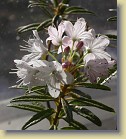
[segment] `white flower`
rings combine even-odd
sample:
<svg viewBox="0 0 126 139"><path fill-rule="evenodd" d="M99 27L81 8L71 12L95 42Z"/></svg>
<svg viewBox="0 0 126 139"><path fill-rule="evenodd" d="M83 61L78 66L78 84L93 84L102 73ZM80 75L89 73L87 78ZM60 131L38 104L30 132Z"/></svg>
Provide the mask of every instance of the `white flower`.
<svg viewBox="0 0 126 139"><path fill-rule="evenodd" d="M60 46L58 50L58 54L62 52L63 51L64 53L65 48L69 47L71 50L73 43L72 39L68 38L70 37L64 36L62 40L62 46ZM62 51L62 49L63 49L63 50Z"/></svg>
<svg viewBox="0 0 126 139"><path fill-rule="evenodd" d="M49 40L51 40L54 46L55 44L57 46L61 45L62 41L62 36L64 32L65 28L65 25L64 27L63 22L61 22L58 26L58 30L54 27L53 26L49 26L48 28L48 32L49 36L46 40L46 42L47 44Z"/></svg>
<svg viewBox="0 0 126 139"><path fill-rule="evenodd" d="M38 60L36 60L35 62L34 60L33 67L35 67L40 71L37 75L36 73L36 77L40 80L44 80L48 86L48 90L51 96L55 98L57 98L59 95L61 90L60 89L61 84L71 84L73 81L73 76L69 73L64 71L61 64L58 62L54 61L50 62L43 60L44 61Z"/></svg>
<svg viewBox="0 0 126 139"><path fill-rule="evenodd" d="M45 55L46 55L47 51L47 49L48 48L44 47L43 42L40 38L37 31L35 30L33 30L34 38L33 39L29 39L28 41L28 45L24 47L25 46L21 46L19 47L24 48L20 50L25 51L26 51L30 52L30 54L26 55L21 59L24 61L29 62L30 65L31 63L31 61L34 60L38 59Z"/></svg>
<svg viewBox="0 0 126 139"><path fill-rule="evenodd" d="M86 50L85 54L86 53L88 52L84 58L84 60L86 63L90 60L95 59L107 59L105 60L109 61L111 60L111 56L106 52L105 51L106 47L108 46L110 42L108 37L104 35L102 35L96 38L94 37L93 39L89 39L85 41L84 42Z"/></svg>
<svg viewBox="0 0 126 139"><path fill-rule="evenodd" d="M84 18L81 18L76 21L74 25L69 21L64 21L63 23L65 27L65 32L67 35L68 36L64 36L62 39L62 47L61 49L61 45L58 50L58 54L62 52L63 51L64 53L64 49L69 46L70 48L70 49L74 50L78 49L76 47L78 43L78 42L82 40L82 41L86 41L88 39L92 39L92 37L93 37L91 32L90 31L86 31L86 23Z"/></svg>
<svg viewBox="0 0 126 139"><path fill-rule="evenodd" d="M38 85L45 85L45 82L41 82L43 81L37 79L36 77L36 73L38 73L38 70L35 68L29 65L24 61L20 60L14 60L14 61L16 64L17 69L13 69L17 72L13 72L11 73L16 73L17 75L17 76L21 79L16 82L20 82L19 86L22 85L26 85L30 88L29 89L33 86Z"/></svg>
<svg viewBox="0 0 126 139"><path fill-rule="evenodd" d="M115 63L114 59L113 61L109 61L109 62L105 59L96 59L94 60L90 60L86 63L86 67L85 70L86 74L89 79L91 83L97 83L97 78L100 77L104 78L108 76L109 70L110 69L112 68Z"/></svg>
<svg viewBox="0 0 126 139"><path fill-rule="evenodd" d="M90 32L86 31L86 23L84 18L80 18L75 22L74 26L70 21L64 21L65 29L65 31L68 37L75 41L78 40L84 39L83 40L87 38L91 38L92 36L92 34Z"/></svg>

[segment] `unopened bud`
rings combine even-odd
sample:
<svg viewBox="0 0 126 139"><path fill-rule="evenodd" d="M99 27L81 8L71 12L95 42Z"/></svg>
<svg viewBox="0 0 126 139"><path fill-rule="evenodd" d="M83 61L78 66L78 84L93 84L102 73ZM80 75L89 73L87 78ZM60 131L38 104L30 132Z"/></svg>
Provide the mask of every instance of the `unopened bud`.
<svg viewBox="0 0 126 139"><path fill-rule="evenodd" d="M76 47L78 51L79 50L80 50L84 44L84 42L83 41L79 41Z"/></svg>
<svg viewBox="0 0 126 139"><path fill-rule="evenodd" d="M67 62L62 63L62 67L64 68L68 68L71 64L68 60Z"/></svg>
<svg viewBox="0 0 126 139"><path fill-rule="evenodd" d="M68 46L64 49L64 53L67 54L70 52L70 47Z"/></svg>

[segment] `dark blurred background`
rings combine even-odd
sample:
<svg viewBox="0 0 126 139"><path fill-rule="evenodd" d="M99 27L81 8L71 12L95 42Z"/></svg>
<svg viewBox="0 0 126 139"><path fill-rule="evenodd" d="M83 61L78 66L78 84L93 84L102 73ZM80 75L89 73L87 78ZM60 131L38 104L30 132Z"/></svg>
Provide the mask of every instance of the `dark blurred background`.
<svg viewBox="0 0 126 139"><path fill-rule="evenodd" d="M22 52L20 52L19 45L23 45L24 44L23 40L27 41L30 36L32 36L32 32L22 33L24 34L18 34L16 30L19 26L21 26L32 23L39 22L43 21L46 17L44 17L42 12L41 9L37 8L28 8L28 0L0 0L0 65L1 63L0 70L0 99L2 102L5 100L21 94L22 94L21 90L19 90L9 89L10 86L14 85L17 80L17 79L16 75L9 74L10 70L10 69L15 68L15 66L13 60L16 59L21 59L21 57L25 54ZM81 6L91 11L95 12L97 16L87 15L76 15L78 16L71 15L70 18L75 19L79 18L80 17L84 17L91 27L93 27L96 31L96 33L105 34L105 33L116 34L117 32L117 23L115 22L107 22L107 18L114 16L118 13L114 12L110 12L109 9L117 9L117 1L115 0L71 0L69 5L77 6ZM117 48L115 47L108 47L107 49L114 59L117 59ZM45 38L41 32L40 34L40 38ZM116 80L113 85L115 86L113 86L116 90ZM112 41L111 44L116 45L116 42ZM6 115L6 110L3 110L5 113ZM114 92L115 94L116 96L116 92ZM97 94L96 96L93 97L97 97ZM1 109L0 112L1 114Z"/></svg>

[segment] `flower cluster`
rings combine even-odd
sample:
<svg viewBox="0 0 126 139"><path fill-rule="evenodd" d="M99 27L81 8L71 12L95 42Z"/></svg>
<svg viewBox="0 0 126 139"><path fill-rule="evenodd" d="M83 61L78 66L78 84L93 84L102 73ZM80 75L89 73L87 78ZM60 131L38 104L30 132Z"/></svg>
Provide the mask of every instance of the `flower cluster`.
<svg viewBox="0 0 126 139"><path fill-rule="evenodd" d="M20 79L20 80L16 82L20 82L19 86L23 85L29 87L29 91L33 86L48 86L48 91L52 97L56 98L64 92L63 90L64 86L74 86L74 83L78 76L82 75L88 79L91 83L96 83L101 78L107 78L109 71L113 66L115 62L111 57L105 50L107 46L108 46L110 42L108 37L104 35L98 36L95 33L94 29L88 29L87 24L84 18L81 18L76 21L74 25L69 21L62 21L57 27L53 26L48 26L48 32L49 36L46 40L46 46L44 46L43 42L40 38L36 30L33 31L34 37L33 39L29 39L26 46L21 46L21 50L31 53L26 55L20 60L14 60L17 68L15 72ZM48 55L54 60L50 61L47 58ZM49 50L49 44L52 47Z"/></svg>

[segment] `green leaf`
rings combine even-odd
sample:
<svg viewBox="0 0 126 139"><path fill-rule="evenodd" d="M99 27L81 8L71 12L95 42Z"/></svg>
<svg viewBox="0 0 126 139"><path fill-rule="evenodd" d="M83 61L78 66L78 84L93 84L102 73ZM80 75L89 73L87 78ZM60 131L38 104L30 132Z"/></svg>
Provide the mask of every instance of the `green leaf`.
<svg viewBox="0 0 126 139"><path fill-rule="evenodd" d="M78 76L75 80L74 82L76 83L77 82L85 82L89 79L88 78L84 76L86 75L82 75L78 74Z"/></svg>
<svg viewBox="0 0 126 139"><path fill-rule="evenodd" d="M71 91L76 94L85 98L91 99L91 96L87 94L85 94L85 93L81 91L76 89L72 89Z"/></svg>
<svg viewBox="0 0 126 139"><path fill-rule="evenodd" d="M65 114L66 112L66 117L70 123L73 119L73 116L71 107L70 107L68 102L64 99L61 99L64 110Z"/></svg>
<svg viewBox="0 0 126 139"><path fill-rule="evenodd" d="M117 73L117 64L115 64L112 69L109 69L109 73L107 78L103 79L102 78L97 82L102 85L106 83L107 81L108 83L110 79L111 80L113 76L115 76Z"/></svg>
<svg viewBox="0 0 126 139"><path fill-rule="evenodd" d="M23 101L24 102L37 101L45 102L48 101L52 101L55 99L49 96L45 95L41 96L43 95L39 96L41 95L31 95L29 96L21 96L13 99L9 102L19 102Z"/></svg>
<svg viewBox="0 0 126 139"><path fill-rule="evenodd" d="M44 0L35 1L37 0L31 0L29 1L30 5L29 3L28 9L30 7L36 7L34 6L43 7L47 7L48 5L48 3Z"/></svg>
<svg viewBox="0 0 126 139"><path fill-rule="evenodd" d="M38 7L36 6L41 7L47 7L49 5L42 3L44 4L40 3L42 4L38 3L33 3L29 4L28 8L31 7Z"/></svg>
<svg viewBox="0 0 126 139"><path fill-rule="evenodd" d="M109 18L108 17L107 21L117 21L117 16L114 16Z"/></svg>
<svg viewBox="0 0 126 139"><path fill-rule="evenodd" d="M46 15L48 17L53 18L54 14L52 10L53 9L47 9L47 7L45 7L41 8L41 9L44 15Z"/></svg>
<svg viewBox="0 0 126 139"><path fill-rule="evenodd" d="M49 117L50 116L54 113L54 110L52 109L46 109L48 110L44 110L36 114L27 122L25 124L22 128L22 130L24 130L31 126L36 124L44 119Z"/></svg>
<svg viewBox="0 0 126 139"><path fill-rule="evenodd" d="M89 110L85 108L80 107L76 107L74 108L73 106L73 111L80 115L81 116L89 120L98 126L101 126L102 124L99 118L95 115Z"/></svg>
<svg viewBox="0 0 126 139"><path fill-rule="evenodd" d="M58 0L52 0L52 2L55 8L58 6Z"/></svg>
<svg viewBox="0 0 126 139"><path fill-rule="evenodd" d="M109 37L110 40L117 40L117 35L108 34L104 34Z"/></svg>
<svg viewBox="0 0 126 139"><path fill-rule="evenodd" d="M111 89L108 87L104 85L97 84L89 83L81 82L79 83L75 83L75 86L82 86L86 88L90 88L97 89L110 91Z"/></svg>
<svg viewBox="0 0 126 139"><path fill-rule="evenodd" d="M70 122L66 119L64 117L64 119L68 124L69 122L69 126L71 126L75 128L77 129L75 130L88 130L84 125L79 122L75 120L74 120L71 122Z"/></svg>
<svg viewBox="0 0 126 139"><path fill-rule="evenodd" d="M74 106L90 106L99 108L104 110L107 111L111 112L115 112L113 108L110 107L105 105L105 104L99 102L91 99L81 98L77 99L72 100L69 104L70 104Z"/></svg>
<svg viewBox="0 0 126 139"><path fill-rule="evenodd" d="M69 4L69 1L71 0L62 0L62 3L65 4Z"/></svg>
<svg viewBox="0 0 126 139"><path fill-rule="evenodd" d="M28 31L35 30L40 23L33 23L28 25L22 26L17 29L18 33L22 33Z"/></svg>
<svg viewBox="0 0 126 139"><path fill-rule="evenodd" d="M10 107L14 107L20 109L31 111L35 112L39 112L43 110L44 110L44 108L39 106L26 104L12 104L8 105Z"/></svg>
<svg viewBox="0 0 126 139"><path fill-rule="evenodd" d="M27 89L26 93L25 94L37 93L38 94L43 95L47 95L46 88L46 86L35 86L30 89L32 90Z"/></svg>
<svg viewBox="0 0 126 139"><path fill-rule="evenodd" d="M55 15L52 20L52 22L57 28L58 24L59 20L60 20L60 16L59 15Z"/></svg>
<svg viewBox="0 0 126 139"><path fill-rule="evenodd" d="M47 27L52 24L52 19L48 19L44 21L37 27L37 31L39 31Z"/></svg>
<svg viewBox="0 0 126 139"><path fill-rule="evenodd" d="M78 130L78 128L73 127L69 126L67 127L63 127L59 130Z"/></svg>
<svg viewBox="0 0 126 139"><path fill-rule="evenodd" d="M100 84L102 85L106 83L107 82L112 79L112 77L116 75L117 74L117 70L115 71L110 75L109 76L109 77L105 79L100 81L101 83Z"/></svg>
<svg viewBox="0 0 126 139"><path fill-rule="evenodd" d="M86 9L85 9L81 7L72 6L65 9L65 14L90 14L95 15L95 13Z"/></svg>

